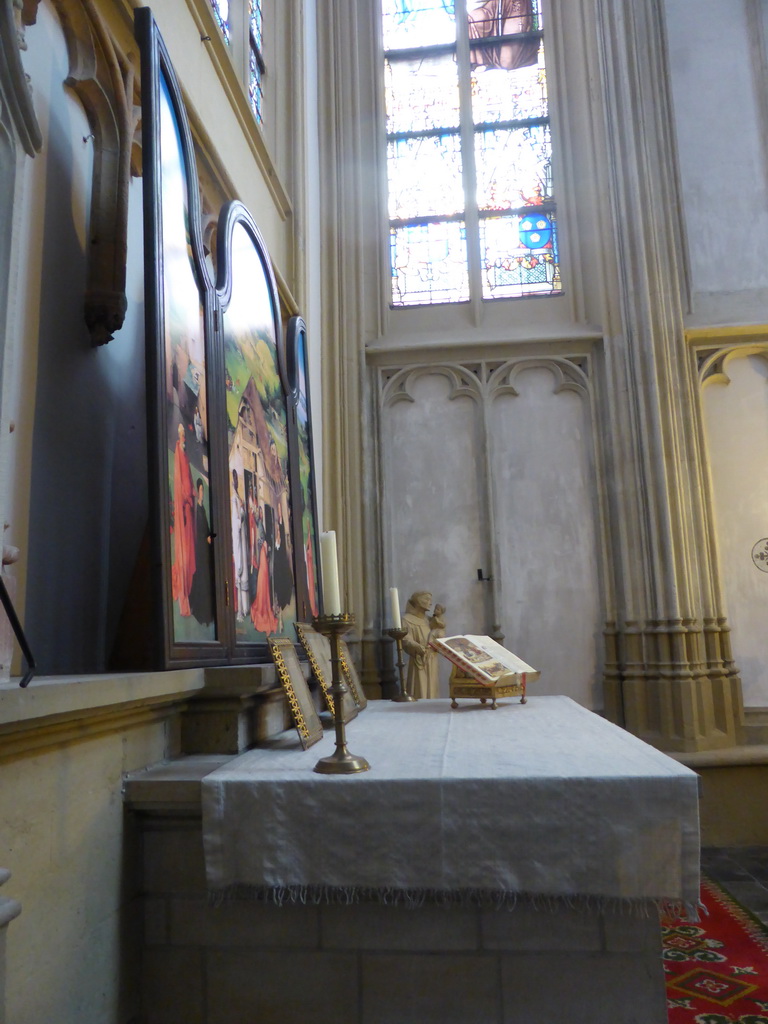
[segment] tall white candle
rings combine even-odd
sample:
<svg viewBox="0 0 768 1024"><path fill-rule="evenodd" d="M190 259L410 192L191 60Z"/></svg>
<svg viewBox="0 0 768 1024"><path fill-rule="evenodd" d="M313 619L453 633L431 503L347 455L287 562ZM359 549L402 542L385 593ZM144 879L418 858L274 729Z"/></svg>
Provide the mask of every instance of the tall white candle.
<svg viewBox="0 0 768 1024"><path fill-rule="evenodd" d="M323 592L323 610L326 615L341 615L341 607L336 538L335 530L320 533L320 546Z"/></svg>
<svg viewBox="0 0 768 1024"><path fill-rule="evenodd" d="M401 617L398 591L396 587L391 587L389 590L393 625L395 629L401 629Z"/></svg>

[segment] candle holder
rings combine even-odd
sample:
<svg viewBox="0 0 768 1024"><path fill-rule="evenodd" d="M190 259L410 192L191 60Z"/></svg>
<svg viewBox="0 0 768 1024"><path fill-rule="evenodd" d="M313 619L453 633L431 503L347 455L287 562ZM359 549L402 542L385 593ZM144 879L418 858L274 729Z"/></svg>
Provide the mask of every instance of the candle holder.
<svg viewBox="0 0 768 1024"><path fill-rule="evenodd" d="M364 758L350 754L347 749L343 716L342 699L348 688L342 681L339 651L339 639L354 625L354 616L343 613L339 615L322 615L314 619L314 626L317 631L330 637L331 650L332 684L331 688L334 704L334 716L336 740L336 748L333 754L320 759L313 768L315 772L329 774L350 774L370 770L370 765Z"/></svg>
<svg viewBox="0 0 768 1024"><path fill-rule="evenodd" d="M419 699L408 692L405 669L403 658L403 646L402 642L407 633L407 629L397 628L391 628L386 631L388 635L394 639L396 643L397 653L397 663L400 680L400 693L391 699L395 702L413 702Z"/></svg>

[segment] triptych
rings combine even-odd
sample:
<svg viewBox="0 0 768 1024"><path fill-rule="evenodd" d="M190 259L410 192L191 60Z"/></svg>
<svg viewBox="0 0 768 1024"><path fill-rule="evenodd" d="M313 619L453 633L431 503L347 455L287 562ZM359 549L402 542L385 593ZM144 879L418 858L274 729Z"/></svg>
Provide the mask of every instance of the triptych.
<svg viewBox="0 0 768 1024"><path fill-rule="evenodd" d="M204 248L200 196L192 138L181 94L168 54L149 9L136 10L136 30L141 50L144 189L145 281L153 568L152 590L156 597L154 659L161 667L269 659L269 637L293 634L296 621L309 621L320 612L320 578L306 327L299 316L282 325L276 282L264 241L249 211L238 201L227 202L217 218L215 262Z"/></svg>

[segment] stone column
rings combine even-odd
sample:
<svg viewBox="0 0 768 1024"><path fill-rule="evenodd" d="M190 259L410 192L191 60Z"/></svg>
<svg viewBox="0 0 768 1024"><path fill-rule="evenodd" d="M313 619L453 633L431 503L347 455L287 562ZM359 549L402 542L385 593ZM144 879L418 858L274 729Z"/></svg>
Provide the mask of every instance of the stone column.
<svg viewBox="0 0 768 1024"><path fill-rule="evenodd" d="M319 87L322 234L324 258L322 262L323 528L337 530L343 606L356 616L356 631L347 638L350 645L361 642L361 678L368 697L381 697L379 673L383 592L379 592L381 556L375 445L374 402L368 398L371 386L364 359L365 345L380 334L380 242L377 227L381 222L378 181L367 155L376 150L380 130L374 93L376 81L352 74L359 62L375 67L377 35L372 6L352 0L337 0L318 19Z"/></svg>
<svg viewBox="0 0 768 1024"><path fill-rule="evenodd" d="M5 1024L6 953L6 933L7 925L21 913L21 906L16 900L0 897L0 1024ZM0 868L0 887L10 878L10 871Z"/></svg>
<svg viewBox="0 0 768 1024"><path fill-rule="evenodd" d="M605 332L606 410L601 428L610 469L610 540L614 570L614 607L607 610L605 704L614 718L643 739L667 750L690 751L729 746L738 742L742 714L741 683L732 659L717 577L710 499L691 369L685 346L683 305L688 287L682 230L662 0L633 5L623 0L596 0L597 25L605 115L611 234L605 250L616 254L614 266L606 270L614 302L606 301Z"/></svg>

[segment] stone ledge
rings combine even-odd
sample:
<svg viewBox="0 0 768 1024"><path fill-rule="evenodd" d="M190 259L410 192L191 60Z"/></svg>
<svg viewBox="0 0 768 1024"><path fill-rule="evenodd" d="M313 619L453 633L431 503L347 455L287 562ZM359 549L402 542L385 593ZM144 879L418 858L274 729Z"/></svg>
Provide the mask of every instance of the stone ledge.
<svg viewBox="0 0 768 1024"><path fill-rule="evenodd" d="M668 756L694 770L703 768L745 766L752 765L768 765L768 744L747 744L739 746L722 748L714 750L691 752L665 752Z"/></svg>
<svg viewBox="0 0 768 1024"><path fill-rule="evenodd" d="M196 816L202 814L201 783L204 777L232 759L233 755L195 754L129 773L124 778L123 793L126 806L135 811L162 815L177 814Z"/></svg>
<svg viewBox="0 0 768 1024"><path fill-rule="evenodd" d="M79 717L90 712L102 713L106 710L131 705L156 703L189 697L202 690L205 684L205 670L200 668L161 672L55 676L34 678L27 689L21 689L15 680L0 683L0 726L17 726L21 723L40 724L67 717Z"/></svg>

